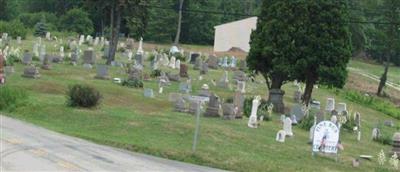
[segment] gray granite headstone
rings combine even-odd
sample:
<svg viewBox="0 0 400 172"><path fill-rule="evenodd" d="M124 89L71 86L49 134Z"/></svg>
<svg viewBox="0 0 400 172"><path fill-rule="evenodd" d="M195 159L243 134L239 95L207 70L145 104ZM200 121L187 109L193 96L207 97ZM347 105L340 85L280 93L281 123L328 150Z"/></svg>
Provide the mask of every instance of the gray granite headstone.
<svg viewBox="0 0 400 172"><path fill-rule="evenodd" d="M145 88L144 91L144 96L149 98L153 98L154 96L154 94L153 89L147 88Z"/></svg>
<svg viewBox="0 0 400 172"><path fill-rule="evenodd" d="M106 80L110 79L108 72L108 66L106 65L97 65L96 69L97 73L98 74L94 77L97 79L102 79Z"/></svg>

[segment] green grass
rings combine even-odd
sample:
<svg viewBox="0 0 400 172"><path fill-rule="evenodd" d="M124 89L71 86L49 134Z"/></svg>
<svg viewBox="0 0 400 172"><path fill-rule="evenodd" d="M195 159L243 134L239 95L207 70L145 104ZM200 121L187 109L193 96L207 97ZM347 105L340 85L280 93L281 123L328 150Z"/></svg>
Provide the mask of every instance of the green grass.
<svg viewBox="0 0 400 172"><path fill-rule="evenodd" d="M382 148L386 152L390 151L390 146L377 143L371 140L371 131L378 121L394 120L396 124L400 121L364 105L348 101L343 95L327 89L322 88L314 90L313 97L321 101L324 108L326 97L334 97L337 102L346 102L351 112L359 111L362 116L362 142L356 142L356 135L346 131L342 131L340 138L346 149L340 153L340 159L338 163L332 158L319 156L312 158L311 153L311 145L307 145L309 133L298 127L294 127L294 137L286 139L284 144L275 141L276 132L282 129L279 119L280 114L274 114L272 121L264 122L260 128L256 129L247 128L247 118L229 121L216 118L201 118L200 139L196 153L191 152L195 120L194 116L187 114L173 112L172 105L168 100L168 93L177 92L179 83L174 83L169 87L165 88L162 95L156 94L154 99L143 97L143 89L137 89L120 86L106 80L94 80L95 69L87 70L80 65L75 67L67 64L54 64L53 70L48 71L40 70L42 78L35 80L20 77L24 66L17 64L15 73L8 78L6 85L18 89L25 89L29 95L26 105L18 108L12 113L2 112L6 115L33 123L55 131L101 143L126 149L181 161L237 171L373 171L378 168L376 160L362 162L359 168L350 167L352 159L364 154L376 156ZM104 98L99 106L93 109L73 108L66 105L66 92L69 85L78 83L91 85L100 91ZM211 79L219 79L224 71L210 70L210 75L201 81L196 80L199 71L189 70L190 75L194 77L192 89L197 90L205 83L209 84ZM248 83L246 96L260 95L266 99L267 88L259 77L260 84ZM292 99L293 93L296 87L291 84L287 84L283 87L286 92L284 99L286 106L290 107L295 103ZM233 96L235 91L213 87L210 83L211 90L225 99ZM111 77L128 77L118 68L112 67L110 73ZM144 87L157 90L157 81L144 81ZM391 135L395 132L395 128L384 127L383 130ZM31 47L29 40L26 47Z"/></svg>
<svg viewBox="0 0 400 172"><path fill-rule="evenodd" d="M353 60L349 63L348 67L355 68L365 73L373 74L374 75L379 77L383 74L384 68L384 66L379 64L375 64L365 63L357 60ZM400 67L391 66L389 69L388 78L388 80L394 83L399 84L400 84Z"/></svg>

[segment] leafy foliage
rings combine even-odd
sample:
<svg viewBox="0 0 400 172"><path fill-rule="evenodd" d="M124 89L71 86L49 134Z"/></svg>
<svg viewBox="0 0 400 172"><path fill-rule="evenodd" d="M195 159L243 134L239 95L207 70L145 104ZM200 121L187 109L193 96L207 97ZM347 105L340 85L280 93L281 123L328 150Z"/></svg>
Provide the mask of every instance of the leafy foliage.
<svg viewBox="0 0 400 172"><path fill-rule="evenodd" d="M77 8L68 11L65 15L61 16L59 27L66 31L75 32L81 34L86 34L84 35L92 34L94 30L92 21L90 20L89 15L87 12L81 9Z"/></svg>
<svg viewBox="0 0 400 172"><path fill-rule="evenodd" d="M14 38L21 36L21 38L25 39L28 32L28 31L24 26L19 20L15 20L8 22L4 21L0 21L0 33L7 33Z"/></svg>
<svg viewBox="0 0 400 172"><path fill-rule="evenodd" d="M6 86L1 86L0 89L0 110L10 111L10 112L21 106L25 104L25 101L28 97L28 95L26 91L22 89L20 89L13 87L13 88Z"/></svg>
<svg viewBox="0 0 400 172"><path fill-rule="evenodd" d="M35 29L34 34L35 36L39 36L44 37L48 31L48 26L46 22L44 17L43 17L40 22L39 22L35 25Z"/></svg>
<svg viewBox="0 0 400 172"><path fill-rule="evenodd" d="M140 80L124 80L122 83L123 86L125 86L133 88L143 88L143 82Z"/></svg>
<svg viewBox="0 0 400 172"><path fill-rule="evenodd" d="M314 115L308 114L310 115L305 116L300 122L298 126L302 129L307 130L309 130L314 124Z"/></svg>
<svg viewBox="0 0 400 172"><path fill-rule="evenodd" d="M70 86L67 93L68 99L67 103L69 106L76 107L93 107L98 105L102 97L99 91L92 87L87 85L83 85L78 84L71 86Z"/></svg>

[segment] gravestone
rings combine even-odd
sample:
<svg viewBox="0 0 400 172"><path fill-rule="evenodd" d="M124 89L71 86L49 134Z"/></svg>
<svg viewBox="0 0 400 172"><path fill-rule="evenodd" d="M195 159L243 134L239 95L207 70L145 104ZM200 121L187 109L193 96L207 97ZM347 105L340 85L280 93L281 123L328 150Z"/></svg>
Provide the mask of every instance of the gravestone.
<svg viewBox="0 0 400 172"><path fill-rule="evenodd" d="M168 85L170 84L170 80L169 79L166 75L165 72L161 72L161 76L159 76L158 80L159 78L159 87L163 87Z"/></svg>
<svg viewBox="0 0 400 172"><path fill-rule="evenodd" d="M200 71L200 75L206 75L208 72L208 64L207 63L203 63L201 68Z"/></svg>
<svg viewBox="0 0 400 172"><path fill-rule="evenodd" d="M129 50L133 50L134 48L134 40L132 38L128 38L126 42L126 48Z"/></svg>
<svg viewBox="0 0 400 172"><path fill-rule="evenodd" d="M283 129L285 132L287 136L292 136L294 135L292 131L292 120L288 117L286 117L283 123Z"/></svg>
<svg viewBox="0 0 400 172"><path fill-rule="evenodd" d="M172 56L174 57L171 57L169 65L170 68L175 69L176 65L175 67L176 63L176 57Z"/></svg>
<svg viewBox="0 0 400 172"><path fill-rule="evenodd" d="M180 67L180 74L179 72L180 77L185 77L185 78L189 77L188 72L188 66L185 64L181 64Z"/></svg>
<svg viewBox="0 0 400 172"><path fill-rule="evenodd" d="M187 82L181 82L179 85L179 91L187 94L191 92L192 88L191 89L191 84Z"/></svg>
<svg viewBox="0 0 400 172"><path fill-rule="evenodd" d="M151 98L155 97L154 96L154 94L153 89L149 88L145 88L144 91L144 97Z"/></svg>
<svg viewBox="0 0 400 172"><path fill-rule="evenodd" d="M294 115L296 118L297 122L299 122L304 118L305 114L303 110L303 109L302 105L298 104L297 104L293 106L291 110L290 115Z"/></svg>
<svg viewBox="0 0 400 172"><path fill-rule="evenodd" d="M286 132L283 130L279 130L276 135L276 140L277 142L281 142L284 143L285 141L286 136Z"/></svg>
<svg viewBox="0 0 400 172"><path fill-rule="evenodd" d="M128 80L143 80L143 72L141 68L135 67L131 67L128 71Z"/></svg>
<svg viewBox="0 0 400 172"><path fill-rule="evenodd" d="M198 53L191 53L190 56L190 62L191 64L195 64L197 59L200 58L200 54Z"/></svg>
<svg viewBox="0 0 400 172"><path fill-rule="evenodd" d="M381 134L381 133L379 128L373 128L371 136L372 141L373 140L378 140L380 138Z"/></svg>
<svg viewBox="0 0 400 172"><path fill-rule="evenodd" d="M139 53L136 53L135 57L136 65L140 65L143 66L144 59L143 54Z"/></svg>
<svg viewBox="0 0 400 172"><path fill-rule="evenodd" d="M190 101L189 108L189 113L195 115L198 108L199 108L200 104L200 102L198 101Z"/></svg>
<svg viewBox="0 0 400 172"><path fill-rule="evenodd" d="M294 100L296 103L300 103L302 99L302 92L300 88L298 88L294 93Z"/></svg>
<svg viewBox="0 0 400 172"><path fill-rule="evenodd" d="M182 62L178 59L177 61L176 59L175 67L176 69L180 69L181 63Z"/></svg>
<svg viewBox="0 0 400 172"><path fill-rule="evenodd" d="M23 58L23 62L22 60L23 64L28 65L32 63L32 54L31 54L27 52L25 52Z"/></svg>
<svg viewBox="0 0 400 172"><path fill-rule="evenodd" d="M40 78L40 76L38 68L34 66L27 66L26 68L25 66L24 72L22 76L23 77L27 78L31 78L35 79Z"/></svg>
<svg viewBox="0 0 400 172"><path fill-rule="evenodd" d="M219 117L219 108L220 106L219 97L214 94L211 94L209 102L207 107L206 112L204 116L209 117Z"/></svg>
<svg viewBox="0 0 400 172"><path fill-rule="evenodd" d="M261 98L260 96L256 96L252 101L252 105L251 112L248 122L248 127L253 128L257 128L258 126L257 120L257 116L258 108L261 103Z"/></svg>
<svg viewBox="0 0 400 172"><path fill-rule="evenodd" d="M195 62L195 64L193 68L195 70L200 70L202 66L203 63L201 58L197 58Z"/></svg>
<svg viewBox="0 0 400 172"><path fill-rule="evenodd" d="M237 83L237 87L236 91L238 91L242 93L243 93L247 92L245 90L245 84L247 84L243 81L238 81Z"/></svg>
<svg viewBox="0 0 400 172"><path fill-rule="evenodd" d="M226 55L223 59L221 67L222 65L223 68L227 68L229 66L228 63L228 58Z"/></svg>
<svg viewBox="0 0 400 172"><path fill-rule="evenodd" d="M234 104L229 103L225 103L222 105L223 113L223 118L226 119L230 120L235 119L236 116Z"/></svg>
<svg viewBox="0 0 400 172"><path fill-rule="evenodd" d="M236 114L236 118L242 118L244 105L245 97L243 93L239 91L237 91L235 92L234 101L234 106L237 110Z"/></svg>
<svg viewBox="0 0 400 172"><path fill-rule="evenodd" d="M83 58L84 64L88 64L92 65L95 64L96 58L95 54L93 50L85 50L84 53Z"/></svg>
<svg viewBox="0 0 400 172"><path fill-rule="evenodd" d="M218 58L213 55L211 55L207 60L208 67L212 69L218 69Z"/></svg>
<svg viewBox="0 0 400 172"><path fill-rule="evenodd" d="M106 65L97 65L96 70L97 71L97 75L94 77L97 79L101 79L106 80L110 79L108 72L108 66Z"/></svg>
<svg viewBox="0 0 400 172"><path fill-rule="evenodd" d="M392 141L393 141L392 148L392 154L397 153L395 154L400 155L400 132L396 132L393 136Z"/></svg>
<svg viewBox="0 0 400 172"><path fill-rule="evenodd" d="M356 112L355 117L355 123L358 128L362 127L361 126L361 114L358 112Z"/></svg>
<svg viewBox="0 0 400 172"><path fill-rule="evenodd" d="M179 82L180 80L180 76L181 75L177 74L168 73L166 74L169 80L172 81Z"/></svg>
<svg viewBox="0 0 400 172"><path fill-rule="evenodd" d="M233 76L233 80L236 81L244 81L244 82L248 80L248 78L245 72L241 71L235 71Z"/></svg>
<svg viewBox="0 0 400 172"><path fill-rule="evenodd" d="M184 112L188 111L186 109L186 101L182 98L184 97L179 97L175 102L175 107L174 107L176 112Z"/></svg>
<svg viewBox="0 0 400 172"><path fill-rule="evenodd" d="M63 61L63 57L56 55L49 55L49 60L54 63L59 63Z"/></svg>
<svg viewBox="0 0 400 172"><path fill-rule="evenodd" d="M200 90L198 95L201 96L206 97L210 97L211 93L210 95L209 86L206 84L202 84L204 85L200 88L202 89Z"/></svg>
<svg viewBox="0 0 400 172"><path fill-rule="evenodd" d="M224 74L220 79L217 85L222 88L229 88L229 87L228 72L226 71L225 70Z"/></svg>
<svg viewBox="0 0 400 172"><path fill-rule="evenodd" d="M71 64L76 65L78 63L79 57L79 49L78 48L74 48L72 53L71 56Z"/></svg>
<svg viewBox="0 0 400 172"><path fill-rule="evenodd" d="M43 61L46 54L46 49L45 45L41 45L40 48L39 57L40 61Z"/></svg>
<svg viewBox="0 0 400 172"><path fill-rule="evenodd" d="M317 124L320 123L320 122L325 120L324 113L325 112L320 111L318 113L317 111L316 118L316 122Z"/></svg>
<svg viewBox="0 0 400 172"><path fill-rule="evenodd" d="M384 125L390 127L394 127L395 126L393 121L391 120L385 120L384 123ZM400 156L400 155L399 154L399 156Z"/></svg>
<svg viewBox="0 0 400 172"><path fill-rule="evenodd" d="M46 70L50 70L51 69L51 65L50 62L51 58L49 54L48 56L47 53L44 58L43 63L41 67L42 69Z"/></svg>
<svg viewBox="0 0 400 172"><path fill-rule="evenodd" d="M315 100L311 101L310 105L310 109L315 109L320 110L320 102Z"/></svg>
<svg viewBox="0 0 400 172"><path fill-rule="evenodd" d="M347 107L346 103L338 103L336 107L336 112L337 110L338 114L342 114L343 111L347 111Z"/></svg>
<svg viewBox="0 0 400 172"><path fill-rule="evenodd" d="M313 142L312 149L313 153L318 152L327 153L331 153L336 154L337 152L338 145L339 141L339 130L337 126L331 122L329 121L322 121L316 125L314 132Z"/></svg>
<svg viewBox="0 0 400 172"><path fill-rule="evenodd" d="M325 110L329 112L333 111L335 108L335 99L331 98L327 98L327 102Z"/></svg>
<svg viewBox="0 0 400 172"><path fill-rule="evenodd" d="M4 66L5 60L2 54L0 54L0 84L4 84L5 82L5 77Z"/></svg>

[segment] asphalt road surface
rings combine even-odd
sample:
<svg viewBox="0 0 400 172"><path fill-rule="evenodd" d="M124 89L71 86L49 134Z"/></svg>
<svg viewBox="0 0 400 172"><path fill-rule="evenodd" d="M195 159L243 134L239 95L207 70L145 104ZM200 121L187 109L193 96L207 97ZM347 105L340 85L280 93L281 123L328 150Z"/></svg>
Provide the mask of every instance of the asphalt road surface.
<svg viewBox="0 0 400 172"><path fill-rule="evenodd" d="M80 139L64 135L20 121L1 115L0 116L0 171L93 171L110 171L114 172L121 171L169 171L173 172L182 171L195 171L199 172L208 171L219 171L221 170L211 168L174 161L137 153L130 152L123 150L96 144Z"/></svg>

